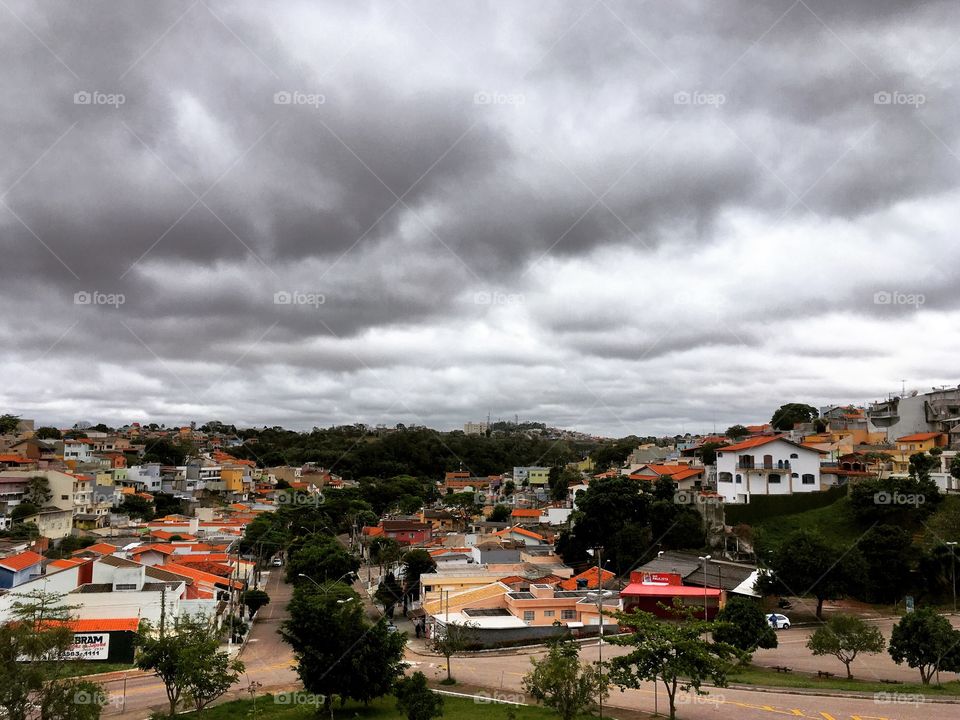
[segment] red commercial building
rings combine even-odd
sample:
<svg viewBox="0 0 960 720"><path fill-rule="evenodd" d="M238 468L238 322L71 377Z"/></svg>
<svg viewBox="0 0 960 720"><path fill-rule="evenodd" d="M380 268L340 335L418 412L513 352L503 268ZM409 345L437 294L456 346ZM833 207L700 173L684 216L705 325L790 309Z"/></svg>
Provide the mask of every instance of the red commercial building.
<svg viewBox="0 0 960 720"><path fill-rule="evenodd" d="M631 575L631 582L620 593L625 613L637 610L648 612L663 618L677 618L670 610L676 604L694 608L702 619L705 607L707 619L713 619L722 605L723 593L719 588L684 586L680 574L633 571Z"/></svg>

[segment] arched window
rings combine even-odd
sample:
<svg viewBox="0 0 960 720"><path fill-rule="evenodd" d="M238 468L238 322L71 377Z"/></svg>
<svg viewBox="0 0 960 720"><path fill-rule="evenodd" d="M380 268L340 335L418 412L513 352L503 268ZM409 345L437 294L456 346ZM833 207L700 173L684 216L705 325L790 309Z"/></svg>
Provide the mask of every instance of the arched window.
<svg viewBox="0 0 960 720"><path fill-rule="evenodd" d="M802 477L802 484L815 484L815 479L813 474L804 474Z"/></svg>
<svg viewBox="0 0 960 720"><path fill-rule="evenodd" d="M720 472L718 476L718 482L732 482L733 480L732 474L729 472Z"/></svg>
<svg viewBox="0 0 960 720"><path fill-rule="evenodd" d="M798 459L798 457L799 457L797 453L791 453L790 456L791 459Z"/></svg>
<svg viewBox="0 0 960 720"><path fill-rule="evenodd" d="M736 483L742 483L742 476L739 474L737 474L735 480Z"/></svg>

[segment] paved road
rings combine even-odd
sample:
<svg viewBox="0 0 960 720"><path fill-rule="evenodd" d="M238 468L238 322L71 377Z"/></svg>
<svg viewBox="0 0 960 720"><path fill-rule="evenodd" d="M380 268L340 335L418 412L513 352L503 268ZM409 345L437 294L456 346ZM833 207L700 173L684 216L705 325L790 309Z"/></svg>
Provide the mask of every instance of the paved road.
<svg viewBox="0 0 960 720"><path fill-rule="evenodd" d="M891 687L891 695L876 700L872 697L837 697L732 689L715 689L707 696L685 695L678 702L678 716L684 720L774 720L778 717L808 718L814 720L957 720L960 716L960 704L923 703L921 698L905 695L895 696L895 687ZM452 672L461 682L496 689L491 694L504 700L526 702L521 685L522 676L530 669L530 658L543 655L539 652L514 655L452 658ZM651 683L640 689L623 692L613 688L608 702L609 716L616 717L616 708L653 712L655 708L664 713L666 706L666 696L662 684L656 691ZM411 654L407 656L414 664L412 670L419 670L438 680L446 675L444 658L427 657ZM586 661L597 660L597 646L591 643L582 650L581 657ZM603 649L604 660L625 651L621 648L605 645Z"/></svg>
<svg viewBox="0 0 960 720"><path fill-rule="evenodd" d="M244 676L227 697L247 696L247 689L251 682L261 683L260 691L292 689L298 686L298 679L293 668L294 663L291 649L277 634L278 625L287 616L286 607L292 593L292 587L283 582L283 571L275 568L265 579L265 588L271 598L271 603L262 609L252 628L250 638L241 656L246 666ZM118 719L147 717L153 710L167 709L167 702L163 685L154 676L132 671L125 682L122 677L102 683L108 702L103 715Z"/></svg>
<svg viewBox="0 0 960 720"><path fill-rule="evenodd" d="M845 673L844 665L832 656L814 657L806 647L806 642L817 627L793 627L788 630L778 631L778 648L770 650L758 650L754 655L754 663L766 666L785 665L799 672L814 673L821 670L835 673L842 677ZM886 651L875 655L860 655L852 664L851 669L855 677L865 680L895 680L913 683L920 683L919 672L904 665L897 665ZM893 625L899 620L890 617L867 620L880 629L885 639L889 641ZM960 616L947 616L955 627L960 627ZM944 674L943 680L956 679L955 674ZM960 719L960 711L956 716Z"/></svg>

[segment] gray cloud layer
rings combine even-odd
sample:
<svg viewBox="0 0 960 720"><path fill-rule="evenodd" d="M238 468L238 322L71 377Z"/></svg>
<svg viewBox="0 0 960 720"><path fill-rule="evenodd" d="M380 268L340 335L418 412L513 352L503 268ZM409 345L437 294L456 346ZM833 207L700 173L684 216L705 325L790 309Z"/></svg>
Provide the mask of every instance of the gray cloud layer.
<svg viewBox="0 0 960 720"><path fill-rule="evenodd" d="M242 423L423 422L449 428L471 418L520 415L612 434L695 429L765 418L780 401L864 401L897 388L903 376L920 388L956 380L959 245L955 242L960 146L956 124L959 8L948 2L733 2L548 4L402 3L85 3L82 8L23 1L1 7L0 42L6 50L0 130L8 142L0 177L2 404L10 410L55 421L227 419ZM122 306L75 304L78 291L124 295Z"/></svg>

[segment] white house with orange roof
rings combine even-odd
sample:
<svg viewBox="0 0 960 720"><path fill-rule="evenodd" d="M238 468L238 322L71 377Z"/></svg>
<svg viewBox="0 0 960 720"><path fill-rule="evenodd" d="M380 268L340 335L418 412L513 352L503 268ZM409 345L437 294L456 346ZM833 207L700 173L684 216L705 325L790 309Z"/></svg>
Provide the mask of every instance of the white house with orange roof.
<svg viewBox="0 0 960 720"><path fill-rule="evenodd" d="M727 503L748 503L752 495L786 495L804 492L814 492L822 490L820 470L822 451L793 442L780 435L765 435L750 438L718 450L716 462L717 476L717 492Z"/></svg>

